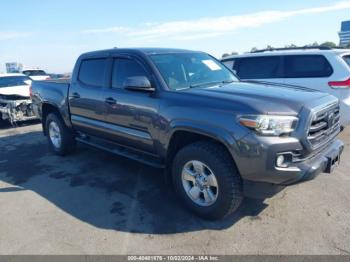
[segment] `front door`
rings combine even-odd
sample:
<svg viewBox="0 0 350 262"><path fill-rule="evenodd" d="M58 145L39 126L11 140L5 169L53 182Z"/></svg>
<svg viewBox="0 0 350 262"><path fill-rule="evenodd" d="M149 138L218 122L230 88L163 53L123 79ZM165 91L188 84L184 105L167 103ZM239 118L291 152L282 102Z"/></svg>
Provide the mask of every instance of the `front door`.
<svg viewBox="0 0 350 262"><path fill-rule="evenodd" d="M127 78L137 76L147 76L150 80L150 75L143 64L133 58L122 57L113 58L112 69L112 74L109 88L104 92L104 99L107 107L106 112L106 122L110 127L110 139L122 145L128 146L149 153L155 153L154 142L158 136L158 130L156 126L158 115L159 101L155 93L146 92L124 89L123 84Z"/></svg>

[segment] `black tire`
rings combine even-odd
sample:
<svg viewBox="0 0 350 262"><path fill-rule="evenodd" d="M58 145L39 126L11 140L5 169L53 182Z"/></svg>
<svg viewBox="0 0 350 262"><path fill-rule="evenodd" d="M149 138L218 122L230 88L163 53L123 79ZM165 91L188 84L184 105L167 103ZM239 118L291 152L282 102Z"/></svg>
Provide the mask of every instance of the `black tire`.
<svg viewBox="0 0 350 262"><path fill-rule="evenodd" d="M172 167L172 177L175 191L185 205L188 209L204 219L215 220L223 218L234 212L240 205L243 199L242 184L242 180L238 171L231 157L224 147L219 144L205 141L201 141L189 145L181 149L175 156ZM201 206L194 202L187 194L182 182L182 171L187 162L195 160L200 161L214 172L218 186L218 193L216 201L211 206Z"/></svg>
<svg viewBox="0 0 350 262"><path fill-rule="evenodd" d="M53 152L58 155L63 156L74 151L74 150L76 146L76 142L74 134L71 129L68 128L65 124L61 117L55 113L49 113L46 119L45 127L46 131L46 135L48 139L49 146L52 151ZM55 146L52 141L50 137L49 131L50 125L53 121L54 122L56 123L59 129L61 140L60 146Z"/></svg>

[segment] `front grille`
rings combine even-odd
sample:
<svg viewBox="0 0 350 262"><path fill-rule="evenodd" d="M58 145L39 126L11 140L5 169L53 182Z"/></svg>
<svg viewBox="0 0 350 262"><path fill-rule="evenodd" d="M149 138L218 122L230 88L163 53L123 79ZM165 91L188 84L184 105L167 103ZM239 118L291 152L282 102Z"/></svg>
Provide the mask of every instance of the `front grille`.
<svg viewBox="0 0 350 262"><path fill-rule="evenodd" d="M308 132L307 138L312 147L315 148L322 146L330 140L336 135L340 132L340 114L339 103L335 103L315 112L312 119Z"/></svg>

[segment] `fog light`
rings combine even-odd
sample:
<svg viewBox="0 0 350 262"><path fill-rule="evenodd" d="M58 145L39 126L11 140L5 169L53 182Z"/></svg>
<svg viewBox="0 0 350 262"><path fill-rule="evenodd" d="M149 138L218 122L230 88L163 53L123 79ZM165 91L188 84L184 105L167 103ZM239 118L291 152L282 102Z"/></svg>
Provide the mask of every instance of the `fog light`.
<svg viewBox="0 0 350 262"><path fill-rule="evenodd" d="M286 167L285 163L283 162L285 162L285 158L284 155L280 155L277 157L276 164L278 167Z"/></svg>

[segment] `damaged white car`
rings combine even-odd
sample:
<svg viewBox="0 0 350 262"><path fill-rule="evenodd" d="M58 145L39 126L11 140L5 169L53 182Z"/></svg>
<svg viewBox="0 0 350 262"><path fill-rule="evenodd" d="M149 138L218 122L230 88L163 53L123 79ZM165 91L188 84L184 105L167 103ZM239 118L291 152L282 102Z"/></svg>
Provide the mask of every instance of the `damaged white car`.
<svg viewBox="0 0 350 262"><path fill-rule="evenodd" d="M30 92L31 80L29 77L22 74L0 74L0 119L9 121L14 126L17 122L35 119L37 118L34 114L32 106L32 102L30 98Z"/></svg>

